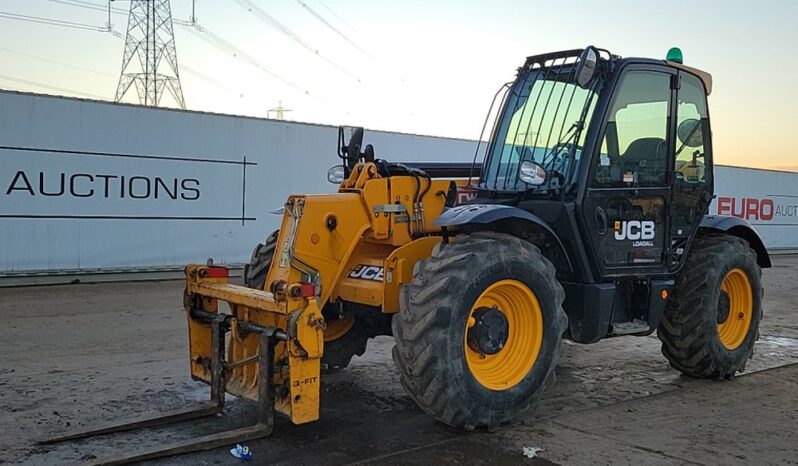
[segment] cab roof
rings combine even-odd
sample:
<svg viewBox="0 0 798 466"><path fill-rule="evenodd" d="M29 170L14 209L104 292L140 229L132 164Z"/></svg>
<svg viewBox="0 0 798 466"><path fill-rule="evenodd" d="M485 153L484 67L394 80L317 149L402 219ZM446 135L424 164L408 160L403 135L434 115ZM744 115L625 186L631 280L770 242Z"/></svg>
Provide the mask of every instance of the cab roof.
<svg viewBox="0 0 798 466"><path fill-rule="evenodd" d="M709 73L694 67L688 66L677 62L660 59L656 59L636 57L632 57L622 58L617 56L613 56L613 62L618 64L633 63L648 63L669 66L692 74L699 78L704 85L707 96L710 95L712 91L713 81L712 75Z"/></svg>
<svg viewBox="0 0 798 466"><path fill-rule="evenodd" d="M692 74L696 76L703 82L705 89L707 95L711 94L713 82L711 74L699 69L676 62L667 60L637 57L632 57L624 58L620 56L611 54L607 49L595 48L599 53L600 58L606 62L611 63L613 67L616 65L623 65L627 63L645 63L663 65L678 69ZM579 57L584 49L572 49L562 51L546 53L527 57L522 69L530 69L538 67L546 67L553 66L556 60L562 60L560 66L572 66L577 62Z"/></svg>

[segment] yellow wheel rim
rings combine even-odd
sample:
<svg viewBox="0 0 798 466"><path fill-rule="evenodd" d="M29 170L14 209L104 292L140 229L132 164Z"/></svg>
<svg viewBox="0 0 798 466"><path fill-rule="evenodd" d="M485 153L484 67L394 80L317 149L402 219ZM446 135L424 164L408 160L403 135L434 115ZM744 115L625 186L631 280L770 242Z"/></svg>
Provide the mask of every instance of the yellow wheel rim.
<svg viewBox="0 0 798 466"><path fill-rule="evenodd" d="M324 332L324 341L326 342L336 340L347 334L355 324L355 319L351 316L346 316L326 321L326 328Z"/></svg>
<svg viewBox="0 0 798 466"><path fill-rule="evenodd" d="M483 291L472 307L466 322L466 329L464 343L467 364L471 373L479 383L489 389L498 391L510 389L516 385L529 373L538 357L543 337L543 320L541 308L535 294L524 284L516 280L507 279L496 282ZM508 329L507 341L496 354L483 354L471 348L467 341L468 329L475 325L474 311L481 308L495 308L502 312L507 321Z"/></svg>
<svg viewBox="0 0 798 466"><path fill-rule="evenodd" d="M753 314L753 294L750 282L746 273L741 268L736 268L727 273L722 282L721 289L728 296L729 306L728 315L724 322L717 324L718 335L723 346L730 350L734 350L742 344L749 332Z"/></svg>

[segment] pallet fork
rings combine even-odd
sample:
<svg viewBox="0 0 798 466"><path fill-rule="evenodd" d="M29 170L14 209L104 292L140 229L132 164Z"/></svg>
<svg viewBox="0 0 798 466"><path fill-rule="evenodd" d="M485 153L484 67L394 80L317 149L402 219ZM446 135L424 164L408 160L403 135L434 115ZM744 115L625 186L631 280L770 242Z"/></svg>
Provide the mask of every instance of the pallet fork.
<svg viewBox="0 0 798 466"><path fill-rule="evenodd" d="M210 402L195 406L142 417L68 433L40 441L39 444L50 444L174 423L223 413L225 399L225 373L234 367L249 363L257 363L259 368L258 377L257 422L253 425L173 443L162 447L135 451L120 456L97 459L86 464L101 465L117 465L212 449L269 436L273 432L274 418L274 349L277 341L288 341L288 335L279 329L257 325L250 322L233 320L232 316L194 308L189 311L190 318L211 326L211 344L213 349L210 360L211 379L210 388ZM259 348L257 357L231 364L225 359L225 334L230 330L231 322L235 322L239 332L259 334Z"/></svg>

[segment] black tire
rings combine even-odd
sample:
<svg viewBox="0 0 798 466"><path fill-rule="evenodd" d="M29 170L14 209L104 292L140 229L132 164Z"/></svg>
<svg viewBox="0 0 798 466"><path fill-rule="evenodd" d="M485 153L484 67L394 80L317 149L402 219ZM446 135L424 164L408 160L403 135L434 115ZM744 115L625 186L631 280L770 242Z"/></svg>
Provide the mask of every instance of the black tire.
<svg viewBox="0 0 798 466"><path fill-rule="evenodd" d="M662 343L662 352L672 367L689 376L716 379L727 379L744 370L746 363L753 355L755 343L759 337L759 326L762 316L762 299L761 270L757 263L757 257L746 241L736 237L725 235L707 235L695 239L682 270L676 277L676 281L658 330L658 335ZM734 349L729 349L722 343L718 330L721 294L721 286L724 279L732 269L741 269L747 276L750 283L753 301L751 321L743 341Z"/></svg>
<svg viewBox="0 0 798 466"><path fill-rule="evenodd" d="M368 334L366 326L360 320L355 319L354 325L346 334L335 340L325 340L324 347L324 351L321 362L321 368L324 373L331 373L336 372L347 367L354 356L362 356L366 350L368 339Z"/></svg>
<svg viewBox="0 0 798 466"><path fill-rule="evenodd" d="M393 317L392 327L396 343L393 349L393 358L399 370L401 382L407 392L423 410L447 425L470 430L481 427L491 430L502 424L514 421L538 404L545 389L554 382L555 369L563 350L562 336L567 326L567 319L562 307L564 292L557 280L555 267L542 255L537 247L514 236L491 232L477 232L470 235L458 235L450 244L437 246L429 259L418 262L415 267L413 281L402 288L399 314ZM542 312L543 334L539 353L531 368L516 385L504 390L489 390L474 377L468 366L465 347L466 322L477 299L488 286L505 279L513 279L521 282L533 292L539 303Z"/></svg>
<svg viewBox="0 0 798 466"><path fill-rule="evenodd" d="M276 230L269 235L263 243L259 243L254 249L251 258L250 263L244 265L243 274L243 278L244 282L247 287L262 290L264 287L266 276L272 261L278 237L279 230Z"/></svg>
<svg viewBox="0 0 798 466"><path fill-rule="evenodd" d="M362 322L356 320L354 326L344 335L338 339L325 341L324 352L321 362L322 371L326 373L344 369L355 355L360 356L365 353L368 337L367 331ZM244 266L243 276L246 287L262 290L273 258L278 237L280 230L276 230L262 243L258 244L253 251L250 262Z"/></svg>

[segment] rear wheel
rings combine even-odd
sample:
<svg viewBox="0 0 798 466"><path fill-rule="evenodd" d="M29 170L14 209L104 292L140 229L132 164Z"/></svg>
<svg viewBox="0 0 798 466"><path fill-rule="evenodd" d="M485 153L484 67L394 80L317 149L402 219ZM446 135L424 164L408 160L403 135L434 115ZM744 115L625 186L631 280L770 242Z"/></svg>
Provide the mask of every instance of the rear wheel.
<svg viewBox="0 0 798 466"><path fill-rule="evenodd" d="M683 269L676 278L676 285L671 295L658 331L663 353L673 367L690 376L720 379L729 378L744 370L747 361L752 357L755 343L759 336L759 324L762 317L761 303L762 299L761 271L757 263L756 254L744 240L734 236L702 236L695 240Z"/></svg>
<svg viewBox="0 0 798 466"><path fill-rule="evenodd" d="M564 291L555 278L556 270L534 245L503 233L479 232L471 235L458 235L451 244L436 247L431 257L416 264L413 281L402 288L400 313L394 317L392 325L396 343L392 352L404 388L423 410L448 425L469 429L480 427L494 428L517 419L539 402L544 389L554 381L554 369L562 353L562 336L568 323L562 307Z"/></svg>
<svg viewBox="0 0 798 466"><path fill-rule="evenodd" d="M352 315L339 315L334 305L327 305L323 311L327 327L324 334L324 351L321 361L321 367L324 372L332 372L346 367L354 356L360 356L365 352L368 336L365 326ZM247 287L262 290L271 264L279 234L279 230L269 235L264 243L258 244L252 254L250 263L244 266L243 277Z"/></svg>

